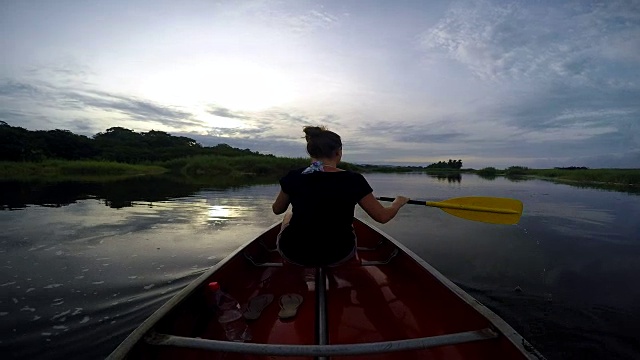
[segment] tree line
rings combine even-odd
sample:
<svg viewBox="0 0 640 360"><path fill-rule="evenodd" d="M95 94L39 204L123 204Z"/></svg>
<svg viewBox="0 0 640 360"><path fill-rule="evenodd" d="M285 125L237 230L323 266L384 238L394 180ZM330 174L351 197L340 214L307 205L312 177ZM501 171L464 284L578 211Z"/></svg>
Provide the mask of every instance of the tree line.
<svg viewBox="0 0 640 360"><path fill-rule="evenodd" d="M444 161L440 161L436 163L429 164L426 168L429 169L461 169L462 167L462 160L454 160L450 159L446 162Z"/></svg>
<svg viewBox="0 0 640 360"><path fill-rule="evenodd" d="M132 130L120 127L112 127L91 137L75 134L68 130L40 130L32 131L19 127L10 126L5 121L0 121L0 160L7 161L41 161L47 159L86 160L103 160L130 163L136 163L162 161L198 155L209 155L238 156L250 155L271 156L262 154L246 149L238 149L225 144L208 147L203 146L190 138L182 136L174 136L162 131L136 132Z"/></svg>

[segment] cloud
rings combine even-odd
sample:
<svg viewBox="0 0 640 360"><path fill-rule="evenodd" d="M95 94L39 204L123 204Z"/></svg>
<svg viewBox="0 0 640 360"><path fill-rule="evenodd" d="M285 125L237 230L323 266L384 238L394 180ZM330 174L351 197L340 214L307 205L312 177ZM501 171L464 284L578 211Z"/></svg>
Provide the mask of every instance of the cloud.
<svg viewBox="0 0 640 360"><path fill-rule="evenodd" d="M316 114L310 115L294 109L277 108L256 112L242 112L234 111L215 105L209 105L209 112L213 115L243 120L244 126L235 128L225 127L208 127L206 133L180 132L179 135L190 137L202 144L208 146L225 143L231 146L242 148L249 148L254 151L273 154L278 156L297 157L307 157L302 129L304 126L315 125L324 125L337 130L344 128L338 116L334 114ZM352 149L357 148L359 144L367 144L347 137L343 142Z"/></svg>
<svg viewBox="0 0 640 360"><path fill-rule="evenodd" d="M10 119L19 120L27 116L34 116L33 112L23 110L36 104L39 110L46 112L53 117L57 116L51 110L66 111L70 110L91 112L96 110L108 113L117 113L124 116L128 119L143 122L153 122L178 129L188 126L205 126L203 122L194 118L193 114L170 106L135 97L87 88L60 86L53 85L49 83L40 81L34 85L29 83L12 80L8 80L0 83L0 96L6 99L5 106L12 110L5 110L4 116Z"/></svg>
<svg viewBox="0 0 640 360"><path fill-rule="evenodd" d="M289 14L283 14L283 17L290 30L299 34L303 34L321 29L326 29L337 24L339 18L325 11L311 10L305 13L297 15Z"/></svg>
<svg viewBox="0 0 640 360"><path fill-rule="evenodd" d="M12 126L16 126L31 129L40 129L44 126L50 126L51 122L49 118L41 114L30 111L20 111L4 109L0 109L0 120L4 121Z"/></svg>
<svg viewBox="0 0 640 360"><path fill-rule="evenodd" d="M45 64L40 66L31 66L26 69L25 73L29 78L36 79L47 79L51 81L54 80L58 84L62 83L79 85L78 84L88 85L87 79L92 76L96 75L94 71L89 67L73 58L68 56L60 58L55 61L49 61Z"/></svg>
<svg viewBox="0 0 640 360"><path fill-rule="evenodd" d="M302 111L294 109L273 108L265 111L250 113L244 113L244 118L249 126L261 128L265 132L270 131L275 132L286 138L290 138L293 136L298 136L302 137L302 129L306 126L325 126L330 129L343 127L344 123L336 114L307 114ZM260 137L260 134L255 135Z"/></svg>
<svg viewBox="0 0 640 360"><path fill-rule="evenodd" d="M40 96L44 93L38 87L33 85L14 81L12 80L7 80L0 84L0 96L10 97L23 96Z"/></svg>
<svg viewBox="0 0 640 360"><path fill-rule="evenodd" d="M214 105L210 105L208 109L207 108L207 112L213 115L227 118L238 119L245 119L248 117L245 115L241 112L233 111L229 109L222 107Z"/></svg>
<svg viewBox="0 0 640 360"><path fill-rule="evenodd" d="M177 128L183 127L189 125L197 125L201 126L206 125L201 121L194 119L192 114L175 108L171 106L163 105L139 98L95 90L86 90L82 92L76 91L66 91L61 93L64 99L72 102L76 102L82 107L88 107L110 112L118 112L129 117L134 120L156 122L170 127Z"/></svg>
<svg viewBox="0 0 640 360"><path fill-rule="evenodd" d="M601 89L597 91L587 88L558 84L554 84L520 94L515 94L510 98L506 99L504 103L496 105L492 112L506 125L520 130L513 135L524 141L532 141L543 143L555 141L588 140L592 146L599 135L610 133L619 133L624 135L620 140L630 149L638 146L637 141L629 131L630 127L637 126L640 115L640 106L637 101L640 96L640 88L635 90L619 89ZM604 148L611 146L603 142L598 145Z"/></svg>
<svg viewBox="0 0 640 360"><path fill-rule="evenodd" d="M465 132L451 131L451 126L446 126L445 122L432 122L425 124L405 124L394 122L379 122L377 123L371 123L360 126L358 130L371 136L386 138L391 141L397 141L405 143L450 143L453 141L462 141L466 136Z"/></svg>
<svg viewBox="0 0 640 360"><path fill-rule="evenodd" d="M271 137L267 136L257 137L228 137L234 132L228 132L229 129L217 129L221 132L217 135L215 131L206 135L185 132L181 133L174 133L174 135L181 136L185 136L195 140L204 146L213 146L224 143L233 147L244 149L246 148L265 154L273 154L278 156L295 157L306 157L304 143L300 140L296 141L292 139L287 139L279 137Z"/></svg>
<svg viewBox="0 0 640 360"><path fill-rule="evenodd" d="M218 138L230 138L245 139L254 138L252 139L262 138L264 133L272 127L268 126L269 125L255 128L233 128L213 127L209 127L207 131L208 136L212 136Z"/></svg>
<svg viewBox="0 0 640 360"><path fill-rule="evenodd" d="M283 36L304 36L319 31L328 29L337 25L340 21L340 17L325 9L323 5L319 5L314 2L297 1L293 2L251 1L234 4L233 6L224 8L223 13L219 14L223 18L245 24L246 19L252 19L252 24L259 22L267 26L268 29L277 31Z"/></svg>
<svg viewBox="0 0 640 360"><path fill-rule="evenodd" d="M423 50L432 58L442 57L455 60L464 65L479 78L497 81L508 79L537 79L554 80L558 77L576 84L591 84L612 83L612 78L623 83L629 74L637 81L640 75L632 73L632 68L614 70L609 67L608 63L613 55L617 63L635 66L640 58L640 32L637 27L640 20L640 3L636 1L609 1L601 3L584 2L562 3L552 6L548 4L528 2L463 1L456 4L438 24L421 34L419 42Z"/></svg>

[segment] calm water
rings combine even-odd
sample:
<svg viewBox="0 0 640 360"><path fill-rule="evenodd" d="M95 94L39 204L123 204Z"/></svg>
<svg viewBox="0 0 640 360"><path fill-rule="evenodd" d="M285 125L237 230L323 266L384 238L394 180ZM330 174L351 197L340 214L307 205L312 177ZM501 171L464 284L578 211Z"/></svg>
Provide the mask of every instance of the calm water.
<svg viewBox="0 0 640 360"><path fill-rule="evenodd" d="M277 184L226 189L208 189L164 179L135 179L107 185L66 184L50 185L3 183L0 202L0 290L0 359L93 359L106 357L137 325L204 270L281 218L272 214L269 207L278 189ZM485 180L469 174L457 179L440 179L421 174L366 174L377 196L405 195L418 199L443 200L451 197L477 195L517 198L524 202L525 211L520 223L514 226L492 225L462 220L434 208L409 205L389 224L378 226L418 254L514 326L549 359L640 359L640 195L580 188L534 180L515 182L503 179ZM370 221L359 208L356 215Z"/></svg>

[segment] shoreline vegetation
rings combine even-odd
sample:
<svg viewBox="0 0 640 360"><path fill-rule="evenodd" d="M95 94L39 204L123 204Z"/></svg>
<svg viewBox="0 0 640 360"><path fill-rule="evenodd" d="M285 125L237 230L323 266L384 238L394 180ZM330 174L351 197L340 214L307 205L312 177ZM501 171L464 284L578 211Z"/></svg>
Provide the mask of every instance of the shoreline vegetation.
<svg viewBox="0 0 640 360"><path fill-rule="evenodd" d="M179 176L190 182L205 185L219 182L224 177L232 182L243 183L267 183L274 182L289 170L306 166L309 162L308 158L288 158L262 155L258 156L252 155L231 157L220 155L202 155L193 157L176 159L162 162L134 164L97 160L46 160L35 162L22 162L0 161L0 180L53 182L60 181L79 181L88 182L115 181L123 178L164 174L174 177ZM640 169L531 169L523 167L511 167L506 169L484 168L479 170L471 169L430 169L419 166L362 165L342 162L339 166L344 169L365 173L422 173L435 176L459 176L465 173L476 174L486 179L493 179L497 177L504 177L515 180L537 179L571 183L640 187Z"/></svg>
<svg viewBox="0 0 640 360"><path fill-rule="evenodd" d="M41 182L74 181L94 182L115 181L130 177L157 175L179 177L191 183L205 185L223 183L251 184L275 182L290 170L309 165L309 158L287 158L232 147L226 144L206 147L189 138L174 136L161 131L137 132L119 127L110 128L89 138L85 136L74 134L67 130L31 131L0 121L0 181L30 181ZM450 160L422 166L401 166L340 163L340 168L365 173L398 173L417 172L439 177L456 176L459 180L462 173L473 173L487 179L503 176L512 180L537 178L543 180L632 187L640 187L640 169L589 169L582 167L543 169L531 169L516 165L505 169L489 167L478 170L462 168L462 160Z"/></svg>
<svg viewBox="0 0 640 360"><path fill-rule="evenodd" d="M598 169L590 169L583 167L558 168L550 169L532 169L525 167L517 166L513 166L506 169L501 170L490 167L475 171L475 173L484 178L493 178L499 176L515 179L520 179L533 178L552 181L569 182L588 184L606 184L620 186L640 187L640 169L618 169L614 168Z"/></svg>

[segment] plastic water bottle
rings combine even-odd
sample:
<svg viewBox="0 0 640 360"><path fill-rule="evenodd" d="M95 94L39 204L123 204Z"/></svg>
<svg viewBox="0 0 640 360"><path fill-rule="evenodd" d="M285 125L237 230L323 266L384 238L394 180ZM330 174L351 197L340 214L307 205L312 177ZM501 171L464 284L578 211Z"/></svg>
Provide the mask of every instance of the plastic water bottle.
<svg viewBox="0 0 640 360"><path fill-rule="evenodd" d="M239 303L231 296L220 289L219 283L215 282L208 283L209 290L213 293L213 297L217 319L225 331L226 337L229 341L241 342L248 341L252 338L249 330L241 311Z"/></svg>

